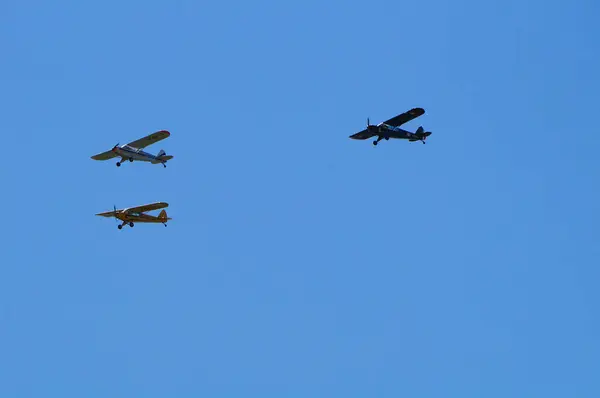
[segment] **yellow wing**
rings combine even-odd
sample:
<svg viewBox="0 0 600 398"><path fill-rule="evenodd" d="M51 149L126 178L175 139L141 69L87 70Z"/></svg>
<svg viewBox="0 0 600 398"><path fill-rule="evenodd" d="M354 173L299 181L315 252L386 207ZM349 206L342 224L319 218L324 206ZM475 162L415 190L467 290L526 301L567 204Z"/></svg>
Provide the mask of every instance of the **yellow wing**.
<svg viewBox="0 0 600 398"><path fill-rule="evenodd" d="M115 210L117 211L112 211L100 213L96 214L96 216L110 217L114 217L117 213L121 212L123 210Z"/></svg>
<svg viewBox="0 0 600 398"><path fill-rule="evenodd" d="M128 144L128 146L139 149L144 148L157 142L167 138L170 136L170 132L165 130L161 130L151 134L145 137L132 142Z"/></svg>
<svg viewBox="0 0 600 398"><path fill-rule="evenodd" d="M168 207L168 203L162 202L157 202L153 203L124 209L128 212L137 213L142 213L151 211Z"/></svg>

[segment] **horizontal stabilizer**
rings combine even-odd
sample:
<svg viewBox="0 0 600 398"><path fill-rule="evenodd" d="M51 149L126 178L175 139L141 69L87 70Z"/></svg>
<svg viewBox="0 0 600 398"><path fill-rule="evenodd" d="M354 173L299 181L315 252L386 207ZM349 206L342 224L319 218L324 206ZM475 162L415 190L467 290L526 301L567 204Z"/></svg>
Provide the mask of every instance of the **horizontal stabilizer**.
<svg viewBox="0 0 600 398"><path fill-rule="evenodd" d="M169 155L164 155L157 158L157 159L151 162L151 163L156 164L160 163L165 162L173 158L173 156Z"/></svg>

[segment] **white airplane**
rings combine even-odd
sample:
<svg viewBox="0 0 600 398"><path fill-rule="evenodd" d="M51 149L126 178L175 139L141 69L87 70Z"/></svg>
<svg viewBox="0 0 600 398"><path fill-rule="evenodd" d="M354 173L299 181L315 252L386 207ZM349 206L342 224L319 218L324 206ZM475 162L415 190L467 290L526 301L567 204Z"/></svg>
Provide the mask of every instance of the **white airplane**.
<svg viewBox="0 0 600 398"><path fill-rule="evenodd" d="M118 225L118 229L122 229L128 223L130 227L134 227L134 222L147 223L162 223L166 228L167 224L167 221L172 219L168 217L164 208L168 207L168 204L164 202L158 202L149 204L123 209L116 209L115 206L113 211L95 214L98 216L109 217L114 217L119 220L123 221L123 223ZM149 215L143 213L150 211L156 210L158 209L163 209L159 214L158 216Z"/></svg>
<svg viewBox="0 0 600 398"><path fill-rule="evenodd" d="M142 149L157 142L169 137L170 133L165 130L161 130L125 145L119 146L119 144L115 145L111 150L92 156L91 159L104 161L115 157L120 156L121 160L116 163L116 167L120 167L121 163L128 159L130 162L137 161L145 161L153 164L157 164L161 163L166 169L166 162L174 157L172 156L167 156L164 150L161 149L156 156L146 152L142 151Z"/></svg>

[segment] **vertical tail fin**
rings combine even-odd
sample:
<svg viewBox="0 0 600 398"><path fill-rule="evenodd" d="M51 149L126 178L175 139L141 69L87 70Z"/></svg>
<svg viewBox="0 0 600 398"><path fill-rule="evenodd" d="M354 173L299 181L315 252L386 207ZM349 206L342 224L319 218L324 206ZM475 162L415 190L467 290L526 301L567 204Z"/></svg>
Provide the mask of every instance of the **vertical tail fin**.
<svg viewBox="0 0 600 398"><path fill-rule="evenodd" d="M433 134L429 131L425 131L423 127L421 125L417 130L415 134L421 139L424 140L426 140L429 135Z"/></svg>
<svg viewBox="0 0 600 398"><path fill-rule="evenodd" d="M158 217L160 221L164 223L165 222L169 219L165 210L164 209L159 213Z"/></svg>
<svg viewBox="0 0 600 398"><path fill-rule="evenodd" d="M167 156L165 151L161 149L159 152L151 162L154 164L162 163L164 167L165 166L166 167L165 163L169 160L173 158L173 156L168 155Z"/></svg>

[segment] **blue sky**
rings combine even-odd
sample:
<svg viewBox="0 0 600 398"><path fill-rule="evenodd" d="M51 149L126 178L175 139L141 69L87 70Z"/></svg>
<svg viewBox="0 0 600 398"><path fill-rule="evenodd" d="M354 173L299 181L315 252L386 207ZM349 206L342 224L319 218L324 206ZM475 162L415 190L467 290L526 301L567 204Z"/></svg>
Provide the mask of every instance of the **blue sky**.
<svg viewBox="0 0 600 398"><path fill-rule="evenodd" d="M599 233L597 94L600 90L597 17L600 7L592 1L416 2L194 2L190 1L18 2L13 0L0 4L0 80L4 154L0 278L0 395L8 397L166 397L366 397L596 397L600 394ZM389 140L377 147L347 138L370 121L379 122L418 105L427 113L405 127L415 130L420 124L433 132L426 145ZM92 161L89 156L161 129L171 130L171 138L149 148L176 156L167 166ZM119 231L114 221L93 216L97 212L154 201L168 201L169 227L141 224Z"/></svg>

